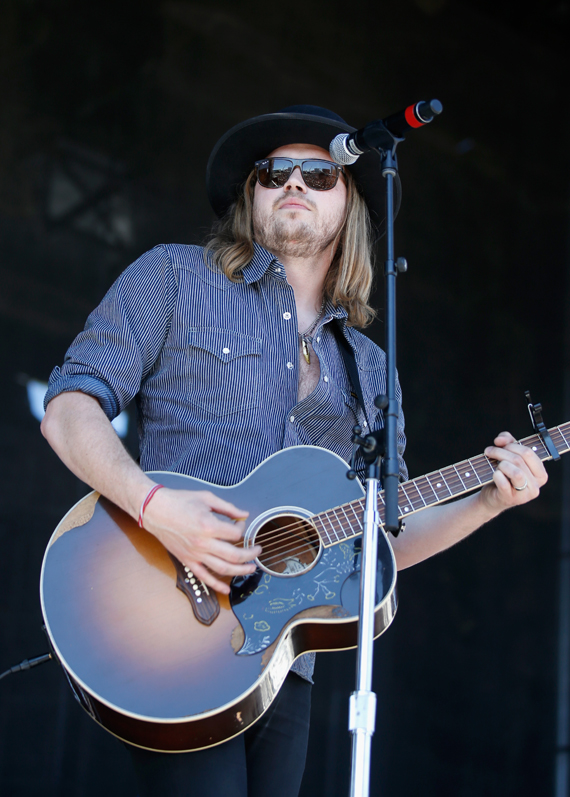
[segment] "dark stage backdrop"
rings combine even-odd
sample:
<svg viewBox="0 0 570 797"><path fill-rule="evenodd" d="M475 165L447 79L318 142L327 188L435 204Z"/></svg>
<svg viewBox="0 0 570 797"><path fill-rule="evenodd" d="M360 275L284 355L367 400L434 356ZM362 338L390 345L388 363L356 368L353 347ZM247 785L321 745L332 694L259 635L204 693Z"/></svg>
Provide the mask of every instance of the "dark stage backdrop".
<svg viewBox="0 0 570 797"><path fill-rule="evenodd" d="M292 8L258 2L111 1L5 0L0 7L0 330L4 379L0 420L0 671L44 649L37 587L43 550L57 521L87 489L66 471L42 439L26 398L30 379L44 381L115 276L141 252L162 241L198 243L212 221L203 186L208 151L223 132L242 119L295 103L327 105L357 127L419 99L440 98L445 113L429 127L411 136L399 149L404 198L397 224L397 253L408 257L410 271L399 279L399 369L404 390L410 472L414 476L478 453L504 427L523 437L530 432L523 393L528 387L543 404L549 425L570 419L563 417L563 380L568 248L568 2L541 3L540 19L517 4L447 0L384 0L351 4L310 0ZM379 698L371 793L395 797L526 797L552 794L555 737L558 571L562 466L552 466L552 479L538 502L502 517L458 547L399 576L400 607L396 621L376 646L375 685ZM135 795L125 751L76 707L56 664L0 682L0 794L30 797ZM311 746L302 796L347 794L349 774L348 697L354 682L354 654L321 654L317 666ZM375 296L381 313L368 334L383 344L381 280ZM128 444L136 448L133 417Z"/></svg>

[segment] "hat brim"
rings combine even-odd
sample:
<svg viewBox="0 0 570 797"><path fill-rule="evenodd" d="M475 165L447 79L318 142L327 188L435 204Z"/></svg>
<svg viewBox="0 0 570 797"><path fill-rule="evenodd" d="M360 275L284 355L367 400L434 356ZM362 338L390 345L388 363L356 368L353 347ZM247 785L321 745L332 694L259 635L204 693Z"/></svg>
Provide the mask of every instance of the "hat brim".
<svg viewBox="0 0 570 797"><path fill-rule="evenodd" d="M208 198L217 217L223 217L237 197L240 187L247 178L255 161L264 158L276 148L290 144L303 143L318 146L328 151L332 139L340 133L352 133L355 128L336 120L314 115L298 113L277 113L259 116L242 122L231 129L217 142L209 158L206 177ZM360 156L354 164L348 167L355 180L357 187L367 204L376 239L385 233L385 187L381 172L381 157L377 151L370 151ZM396 175L394 195L394 217L399 210L401 198L400 178Z"/></svg>

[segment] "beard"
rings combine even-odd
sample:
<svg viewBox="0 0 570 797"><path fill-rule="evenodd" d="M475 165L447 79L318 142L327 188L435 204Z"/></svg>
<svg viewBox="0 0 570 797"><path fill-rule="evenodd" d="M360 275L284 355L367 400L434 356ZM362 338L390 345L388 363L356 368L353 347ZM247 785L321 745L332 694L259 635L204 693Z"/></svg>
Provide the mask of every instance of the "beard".
<svg viewBox="0 0 570 797"><path fill-rule="evenodd" d="M299 258L309 258L321 254L333 243L343 224L344 215L322 217L317 215L315 210L311 213L313 224L309 223L301 217L306 211L288 211L286 216L276 214L276 206L284 198L280 195L273 204L273 213L262 213L254 202L253 215L253 225L255 240L266 249L278 256L285 256ZM303 200L309 205L313 204L305 198Z"/></svg>

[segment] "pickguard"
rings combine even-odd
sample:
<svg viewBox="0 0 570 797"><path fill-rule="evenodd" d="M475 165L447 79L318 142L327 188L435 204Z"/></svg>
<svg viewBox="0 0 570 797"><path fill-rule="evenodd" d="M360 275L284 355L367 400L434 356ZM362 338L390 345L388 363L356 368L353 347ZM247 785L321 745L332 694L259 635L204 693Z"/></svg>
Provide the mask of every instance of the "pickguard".
<svg viewBox="0 0 570 797"><path fill-rule="evenodd" d="M358 582L360 571L360 538L340 543L323 550L316 565L307 571L285 577L268 573L259 568L251 575L235 578L231 585L230 602L235 615L244 633L244 642L237 655L251 655L264 650L275 641L287 623L300 613L312 607L330 606L332 617L354 616L358 614L358 590L343 588L348 579ZM379 561L378 588L382 585L383 564Z"/></svg>

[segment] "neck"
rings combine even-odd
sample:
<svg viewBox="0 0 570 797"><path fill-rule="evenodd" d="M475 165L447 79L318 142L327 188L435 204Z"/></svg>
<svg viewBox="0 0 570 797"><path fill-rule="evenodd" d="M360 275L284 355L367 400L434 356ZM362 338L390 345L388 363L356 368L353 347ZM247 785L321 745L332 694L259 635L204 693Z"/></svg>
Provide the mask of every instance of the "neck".
<svg viewBox="0 0 570 797"><path fill-rule="evenodd" d="M329 247L323 252L308 258L294 257L274 252L284 267L288 281L294 292L299 330L304 330L311 324L322 305L325 280L329 269L332 255Z"/></svg>

